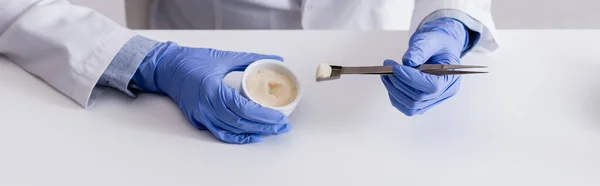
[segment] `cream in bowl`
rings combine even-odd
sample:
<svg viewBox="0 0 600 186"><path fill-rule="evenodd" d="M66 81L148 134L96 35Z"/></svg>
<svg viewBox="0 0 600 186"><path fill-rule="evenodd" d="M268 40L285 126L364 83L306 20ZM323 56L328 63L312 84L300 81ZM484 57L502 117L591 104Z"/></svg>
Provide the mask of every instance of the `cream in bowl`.
<svg viewBox="0 0 600 186"><path fill-rule="evenodd" d="M241 92L247 98L263 106L275 109L280 111L286 115L290 115L295 108L299 101L302 89L296 75L281 62L274 60L259 60L248 66L243 74Z"/></svg>
<svg viewBox="0 0 600 186"><path fill-rule="evenodd" d="M296 86L292 80L288 77L278 72L273 71L265 69L266 70L259 70L253 74L250 75L246 80L246 90L247 95L253 98L258 102L267 106L275 107L279 107L284 106L292 102L296 98L297 94L297 90Z"/></svg>

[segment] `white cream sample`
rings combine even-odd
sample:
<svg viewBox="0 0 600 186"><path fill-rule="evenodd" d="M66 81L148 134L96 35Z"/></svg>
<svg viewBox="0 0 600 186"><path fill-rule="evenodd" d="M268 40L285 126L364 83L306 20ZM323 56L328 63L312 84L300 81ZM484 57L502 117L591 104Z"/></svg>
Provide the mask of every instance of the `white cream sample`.
<svg viewBox="0 0 600 186"><path fill-rule="evenodd" d="M317 69L316 78L318 79L325 78L329 78L331 76L332 70L331 66L327 64L319 64L318 68Z"/></svg>
<svg viewBox="0 0 600 186"><path fill-rule="evenodd" d="M297 94L297 90L296 86L292 80L288 77L280 73L270 70L260 70L255 73L249 76L246 81L246 93L252 98L261 104L268 106L277 107L284 106L292 102L296 98Z"/></svg>

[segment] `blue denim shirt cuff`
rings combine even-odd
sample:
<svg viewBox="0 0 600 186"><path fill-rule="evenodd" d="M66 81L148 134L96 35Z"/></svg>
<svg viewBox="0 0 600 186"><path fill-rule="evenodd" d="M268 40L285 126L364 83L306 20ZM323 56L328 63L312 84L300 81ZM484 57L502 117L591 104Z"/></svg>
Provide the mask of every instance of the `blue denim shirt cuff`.
<svg viewBox="0 0 600 186"><path fill-rule="evenodd" d="M105 70L97 84L98 85L110 87L117 89L130 96L135 97L135 95L129 88L130 80L145 57L158 42L158 41L153 40L139 35L132 38L124 45L113 59L106 70Z"/></svg>

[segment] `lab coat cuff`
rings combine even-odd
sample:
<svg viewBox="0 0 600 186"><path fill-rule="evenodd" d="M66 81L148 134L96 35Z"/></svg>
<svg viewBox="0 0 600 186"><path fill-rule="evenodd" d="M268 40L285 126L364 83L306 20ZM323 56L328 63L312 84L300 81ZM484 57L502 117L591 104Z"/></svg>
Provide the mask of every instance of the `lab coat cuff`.
<svg viewBox="0 0 600 186"><path fill-rule="evenodd" d="M139 66L149 51L159 42L142 36L137 35L133 37L124 45L121 48L110 63L110 64L103 74L98 84L99 85L111 87L116 89L132 97L137 96L129 89L130 81Z"/></svg>
<svg viewBox="0 0 600 186"><path fill-rule="evenodd" d="M480 37L477 43L472 47L473 51L484 52L490 52L495 50L499 47L498 42L495 25L491 14L489 1L464 3L463 1L415 1L415 10L412 17L409 33L412 35L420 25L428 21L442 16L446 17L455 18L465 24L470 29L480 32ZM473 24L475 22L480 24Z"/></svg>
<svg viewBox="0 0 600 186"><path fill-rule="evenodd" d="M80 92L74 92L74 99L86 108L91 106L101 93L102 89L98 88L97 83L102 75L100 74L104 71L97 69L106 69L109 65L108 61L117 53L124 43L135 35L131 30L122 27L118 27L104 40L98 44L95 50L95 54L87 62L80 78L81 84L85 87L73 89ZM82 92L84 91L90 91L88 92Z"/></svg>

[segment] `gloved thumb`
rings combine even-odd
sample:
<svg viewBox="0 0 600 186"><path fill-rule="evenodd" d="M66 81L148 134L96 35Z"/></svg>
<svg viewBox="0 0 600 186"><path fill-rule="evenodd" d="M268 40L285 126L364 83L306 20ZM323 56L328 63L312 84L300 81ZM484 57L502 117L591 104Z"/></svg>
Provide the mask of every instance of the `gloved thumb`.
<svg viewBox="0 0 600 186"><path fill-rule="evenodd" d="M389 60L385 60L383 64L385 65L383 66L392 66L399 65L396 61L388 59Z"/></svg>
<svg viewBox="0 0 600 186"><path fill-rule="evenodd" d="M411 38L408 50L407 50L402 59L403 64L408 66L415 67L420 65L426 63L429 58L437 53L442 50L444 46L441 43L434 39L437 33L433 32L429 32L427 33L423 33L415 35Z"/></svg>

